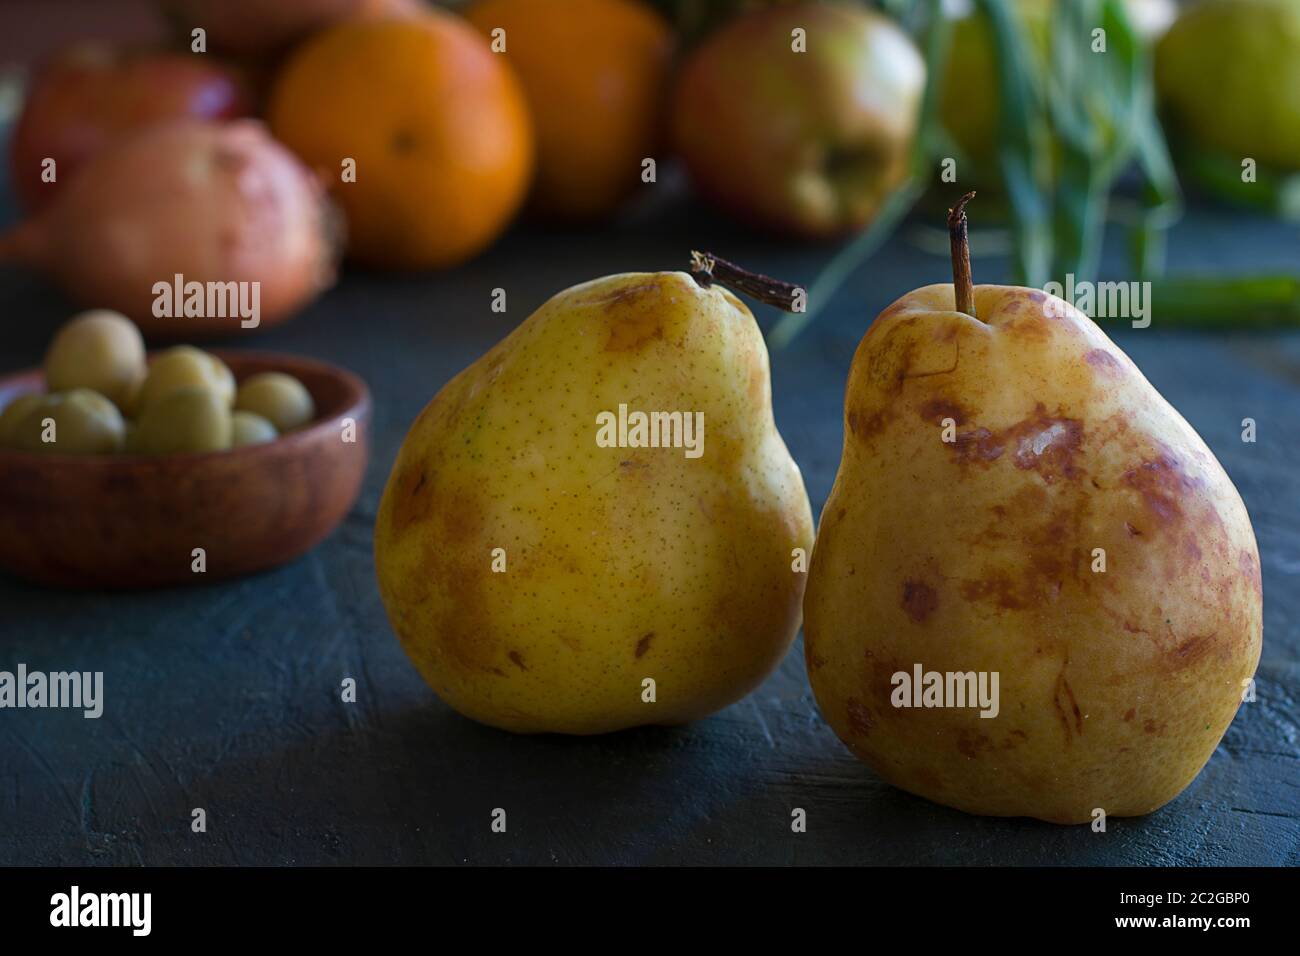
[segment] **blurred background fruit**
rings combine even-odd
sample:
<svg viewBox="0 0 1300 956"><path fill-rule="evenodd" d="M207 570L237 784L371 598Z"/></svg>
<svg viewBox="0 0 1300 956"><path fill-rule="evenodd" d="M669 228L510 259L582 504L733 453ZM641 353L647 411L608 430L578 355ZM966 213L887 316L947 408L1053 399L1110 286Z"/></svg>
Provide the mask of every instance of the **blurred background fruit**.
<svg viewBox="0 0 1300 956"><path fill-rule="evenodd" d="M986 189L999 187L998 150L1001 133L1001 111L997 52L986 14L973 0L954 0L944 4L945 13L952 19L949 50L939 89L939 117L944 129L961 152L965 165L959 165L957 182ZM1009 8L1015 16L1014 26L1021 31L1030 69L1034 72L1045 94L1053 71L1050 46L1052 17L1057 0L1012 0ZM1177 7L1173 0L1124 0L1124 9L1138 35L1149 43L1159 37L1174 19Z"/></svg>
<svg viewBox="0 0 1300 956"><path fill-rule="evenodd" d="M925 65L911 40L892 20L861 7L826 2L761 8L733 20L703 41L690 55L677 82L671 109L674 140L700 192L742 219L782 233L813 238L839 236L865 226L905 176L925 80ZM792 51L792 30L806 30L806 52Z"/></svg>
<svg viewBox="0 0 1300 956"><path fill-rule="evenodd" d="M651 5L660 11L672 24L680 40L687 45L693 45L709 33L739 15L767 6L802 3L807 0L650 0Z"/></svg>
<svg viewBox="0 0 1300 956"><path fill-rule="evenodd" d="M398 269L440 268L460 263L485 247L504 229L526 195L533 168L533 135L523 92L506 59L491 52L487 39L462 19L438 10L419 17L340 24L314 37L293 54L273 89L268 117L274 134L319 172L348 216L348 255L366 265ZM355 182L344 182L344 160L355 160Z"/></svg>
<svg viewBox="0 0 1300 956"><path fill-rule="evenodd" d="M125 422L119 410L104 396L86 388L77 388L40 396L13 425L9 433L10 446L27 452L53 454L106 454L121 450L125 437Z"/></svg>
<svg viewBox="0 0 1300 956"><path fill-rule="evenodd" d="M48 62L33 79L11 139L10 157L12 181L23 206L34 210L51 198L89 158L120 135L160 121L188 116L221 120L250 114L251 102L237 72L213 58L180 53L129 53L94 42L76 45ZM54 181L43 180L43 164L48 157L56 162Z"/></svg>
<svg viewBox="0 0 1300 956"><path fill-rule="evenodd" d="M667 22L638 0L479 0L464 10L468 19L487 35L499 28L505 31L505 58L515 68L527 98L537 142L537 169L530 204L539 215L560 219L594 219L609 215L639 185L643 159L655 156L661 141L663 108L674 40Z"/></svg>
<svg viewBox="0 0 1300 956"><path fill-rule="evenodd" d="M129 408L146 377L146 362L144 342L137 327L122 315L106 310L94 310L77 315L60 329L47 351L44 366L46 385L51 393L84 387L105 396L121 410Z"/></svg>
<svg viewBox="0 0 1300 956"><path fill-rule="evenodd" d="M19 424L23 422L29 412L38 407L45 397L45 393L30 393L9 401L0 412L0 448L13 447L16 441L16 431Z"/></svg>
<svg viewBox="0 0 1300 956"><path fill-rule="evenodd" d="M967 186L977 185L986 189L998 182L997 156L1001 116L997 70L997 56L987 18L972 2L945 4L945 9L952 18L949 52L939 90L939 116L944 129L961 152L964 163L958 162L957 181ZM1034 68L1042 74L1047 70L1048 26L1053 0L1015 0L1011 7L1017 15L1016 26L1023 32L1026 49L1035 57Z"/></svg>
<svg viewBox="0 0 1300 956"><path fill-rule="evenodd" d="M275 52L319 29L351 18L381 18L386 16L416 14L427 8L423 0L161 0L162 7L179 31L188 38L192 28L201 27L206 31L209 49L239 55L257 55Z"/></svg>
<svg viewBox="0 0 1300 956"><path fill-rule="evenodd" d="M228 401L212 389L202 386L184 386L171 392L165 401L156 401L142 407L135 427L125 448L128 453L139 455L165 455L183 453L222 451L231 448L233 439L231 413Z"/></svg>
<svg viewBox="0 0 1300 956"><path fill-rule="evenodd" d="M192 451L217 451L267 442L311 425L317 414L315 399L300 379L277 369L245 374L237 384L233 371L218 355L187 344L147 356L140 330L126 316L103 309L80 313L61 327L49 345L42 367L44 391L21 393L11 399L0 398L0 448L67 454L112 454L155 455Z"/></svg>
<svg viewBox="0 0 1300 956"><path fill-rule="evenodd" d="M269 422L281 433L291 431L310 423L315 416L314 400L302 383L287 374L279 372L266 372L251 376L240 383L235 396L234 406L236 410L255 414Z"/></svg>
<svg viewBox="0 0 1300 956"><path fill-rule="evenodd" d="M183 389L202 388L211 390L225 406L232 406L236 392L236 384L233 374L227 365L214 355L188 345L180 345L172 348L158 355L150 364L146 378L137 399L134 411L142 412L149 407L169 400L171 395Z"/></svg>
<svg viewBox="0 0 1300 956"><path fill-rule="evenodd" d="M781 320L772 342L785 343L894 233L917 202L950 203L946 158L956 158L956 184L984 193L983 241L1011 252L1016 277L1035 287L1066 274L1095 275L1106 229L1118 223L1129 235L1135 272L1157 278L1167 230L1181 213L1181 190L1153 106L1152 45L1175 17L1173 0L501 0L288 0L123 0L125 9L168 10L176 54L114 54L166 31L139 24L93 51L69 51L34 78L12 146L20 190L41 189L30 172L46 154L59 153L59 186L74 179L76 158L147 124L194 114L219 118L264 104L271 131L315 172L347 218L347 253L356 263L389 270L443 269L465 262L489 247L527 202L538 220L594 224L610 220L637 194L636 215L654 216L692 194L734 219L795 240L854 239L815 270L811 311ZM1161 49L1165 114L1180 134L1178 160L1187 174L1227 187L1216 191L1284 215L1300 213L1300 175L1241 185L1239 160L1209 160L1236 129L1249 137L1261 166L1299 164L1274 146L1294 140L1287 38L1300 0L1201 0ZM117 272L115 294L175 258L175 218L162 203L112 206L87 188L68 213L46 216L0 240L0 256L42 266L82 302ZM302 254L273 293L295 286L280 317L305 304L325 282L338 235L327 214L302 216L323 255ZM185 252L209 247L232 223L218 219L197 224ZM1195 66L1216 56L1207 39L1187 40L1191 29L1239 50L1210 70ZM106 217L119 215L136 230L131 241L107 242ZM155 337L162 327L123 300L88 303L126 308ZM205 28L212 54L189 53L190 29ZM1290 299L1277 292L1267 301L1267 319L1292 312ZM1108 56L1087 54L1098 24L1108 33ZM1243 14L1219 32L1213 18L1221 8ZM643 162L657 163L654 187L641 184ZM137 179L127 190L133 201L155 190ZM1164 290L1170 301L1189 302L1197 290ZM934 238L914 221L909 234L923 244ZM308 206L271 204L267 216ZM252 205L234 218L241 237ZM790 33L805 30L797 53ZM280 232L305 232L286 220Z"/></svg>
<svg viewBox="0 0 1300 956"><path fill-rule="evenodd" d="M1254 158L1260 165L1285 170L1300 170L1300 0L1203 0L1185 10L1157 47L1156 79L1160 100L1172 134L1186 137L1190 142L1225 154L1238 169L1242 158Z"/></svg>
<svg viewBox="0 0 1300 956"><path fill-rule="evenodd" d="M330 208L315 177L256 120L219 122L187 119L152 125L118 140L91 158L79 173L40 213L0 238L0 258L33 267L57 281L72 298L91 307L116 309L136 321L146 335L193 337L242 329L240 314L189 316L156 313L156 284L182 276L184 283L250 283L257 283L259 327L269 327L291 316L333 281L337 243Z"/></svg>
<svg viewBox="0 0 1300 956"><path fill-rule="evenodd" d="M231 447L236 448L275 441L279 434L273 425L263 417L248 411L235 410L231 414Z"/></svg>

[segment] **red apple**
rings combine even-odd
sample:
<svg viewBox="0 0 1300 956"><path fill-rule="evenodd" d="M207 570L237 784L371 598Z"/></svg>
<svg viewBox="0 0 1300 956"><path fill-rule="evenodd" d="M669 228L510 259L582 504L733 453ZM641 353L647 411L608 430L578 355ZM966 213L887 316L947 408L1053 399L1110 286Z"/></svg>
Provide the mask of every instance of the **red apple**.
<svg viewBox="0 0 1300 956"><path fill-rule="evenodd" d="M34 79L12 138L10 159L12 181L22 204L32 211L47 202L91 156L124 134L164 120L185 117L221 119L247 115L252 107L241 81L232 70L203 55L162 53L128 54L95 43L74 47L47 63ZM44 181L45 159L55 160L53 181Z"/></svg>
<svg viewBox="0 0 1300 956"><path fill-rule="evenodd" d="M802 3L762 8L731 21L696 49L683 68L672 103L673 138L699 191L739 218L778 232L814 238L830 237L858 230L873 218L882 202L905 176L925 81L924 62L907 34L889 19L865 9L830 3ZM797 50L802 35L805 52Z"/></svg>

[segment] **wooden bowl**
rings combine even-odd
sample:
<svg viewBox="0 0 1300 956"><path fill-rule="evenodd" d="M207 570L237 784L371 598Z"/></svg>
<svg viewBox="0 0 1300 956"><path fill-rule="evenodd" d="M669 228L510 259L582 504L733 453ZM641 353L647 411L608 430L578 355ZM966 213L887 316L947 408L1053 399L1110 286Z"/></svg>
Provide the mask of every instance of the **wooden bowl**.
<svg viewBox="0 0 1300 956"><path fill-rule="evenodd" d="M326 363L295 356L259 353L212 351L229 365L237 381L262 371L282 371L300 380L314 398L318 416L313 424L268 443L219 452L149 457L40 454L0 449L0 570L43 585L73 588L139 588L198 583L270 568L294 559L320 542L347 514L359 493L368 457L371 404L367 386L355 375ZM39 369L0 378L0 409L19 395L43 389L44 379ZM205 573L195 572L195 548L204 548ZM355 421L355 442L344 441L346 419Z"/></svg>

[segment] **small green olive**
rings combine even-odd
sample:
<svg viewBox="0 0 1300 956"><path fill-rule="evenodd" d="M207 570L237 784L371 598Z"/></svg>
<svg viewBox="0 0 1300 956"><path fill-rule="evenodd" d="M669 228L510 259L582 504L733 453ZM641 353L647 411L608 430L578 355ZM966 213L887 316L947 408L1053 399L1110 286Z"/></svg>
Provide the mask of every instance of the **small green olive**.
<svg viewBox="0 0 1300 956"><path fill-rule="evenodd" d="M14 443L15 437L14 433L18 424L32 408L36 407L46 395L39 393L34 393L17 397L8 403L0 414L0 447L11 447Z"/></svg>
<svg viewBox="0 0 1300 956"><path fill-rule="evenodd" d="M168 350L152 362L134 405L141 416L147 408L162 401L181 389L192 387L204 387L210 390L228 406L233 402L235 391L234 378L228 367L218 358L191 346L178 346Z"/></svg>
<svg viewBox="0 0 1300 956"><path fill-rule="evenodd" d="M44 368L48 389L52 392L62 392L80 388L90 389L103 395L119 407L124 409L145 376L146 364L144 342L137 327L125 316L108 310L97 310L79 314L60 329L46 353Z"/></svg>
<svg viewBox="0 0 1300 956"><path fill-rule="evenodd" d="M22 417L12 429L13 446L26 451L59 454L103 454L116 452L121 449L125 433L125 422L116 406L104 396L88 389L79 388L65 392L43 395Z"/></svg>
<svg viewBox="0 0 1300 956"><path fill-rule="evenodd" d="M272 423L260 415L247 411L238 410L232 413L232 447L235 448L274 441L278 436L278 431Z"/></svg>
<svg viewBox="0 0 1300 956"><path fill-rule="evenodd" d="M264 372L252 376L240 383L235 400L235 410L254 412L273 424L281 434L311 423L315 415L314 402L309 392L298 380L289 375L278 372Z"/></svg>
<svg viewBox="0 0 1300 956"><path fill-rule="evenodd" d="M177 453L221 451L231 447L232 435L231 413L227 403L217 391L207 385L192 385L170 392L165 401L155 401L143 406L128 448L130 452L142 455L163 455Z"/></svg>

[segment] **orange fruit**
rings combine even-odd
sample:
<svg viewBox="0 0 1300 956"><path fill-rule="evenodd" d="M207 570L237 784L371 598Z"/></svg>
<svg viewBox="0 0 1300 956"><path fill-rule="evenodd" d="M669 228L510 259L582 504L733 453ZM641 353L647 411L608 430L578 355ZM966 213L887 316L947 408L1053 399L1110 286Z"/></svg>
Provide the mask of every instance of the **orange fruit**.
<svg viewBox="0 0 1300 956"><path fill-rule="evenodd" d="M671 28L656 12L633 0L480 0L469 7L465 16L490 37L496 29L504 30L504 55L521 78L533 119L538 148L538 167L531 205L537 212L557 218L589 219L607 215L636 188L641 179L643 160L652 158L659 141L673 45Z"/></svg>
<svg viewBox="0 0 1300 956"><path fill-rule="evenodd" d="M293 54L272 89L268 118L273 133L321 174L348 219L348 254L357 261L384 268L411 269L447 267L467 259L488 245L505 227L527 194L533 163L533 139L524 94L505 59L491 52L486 40L460 17L435 10L414 18L345 22L311 38ZM355 181L346 181L348 159L355 161Z"/></svg>

